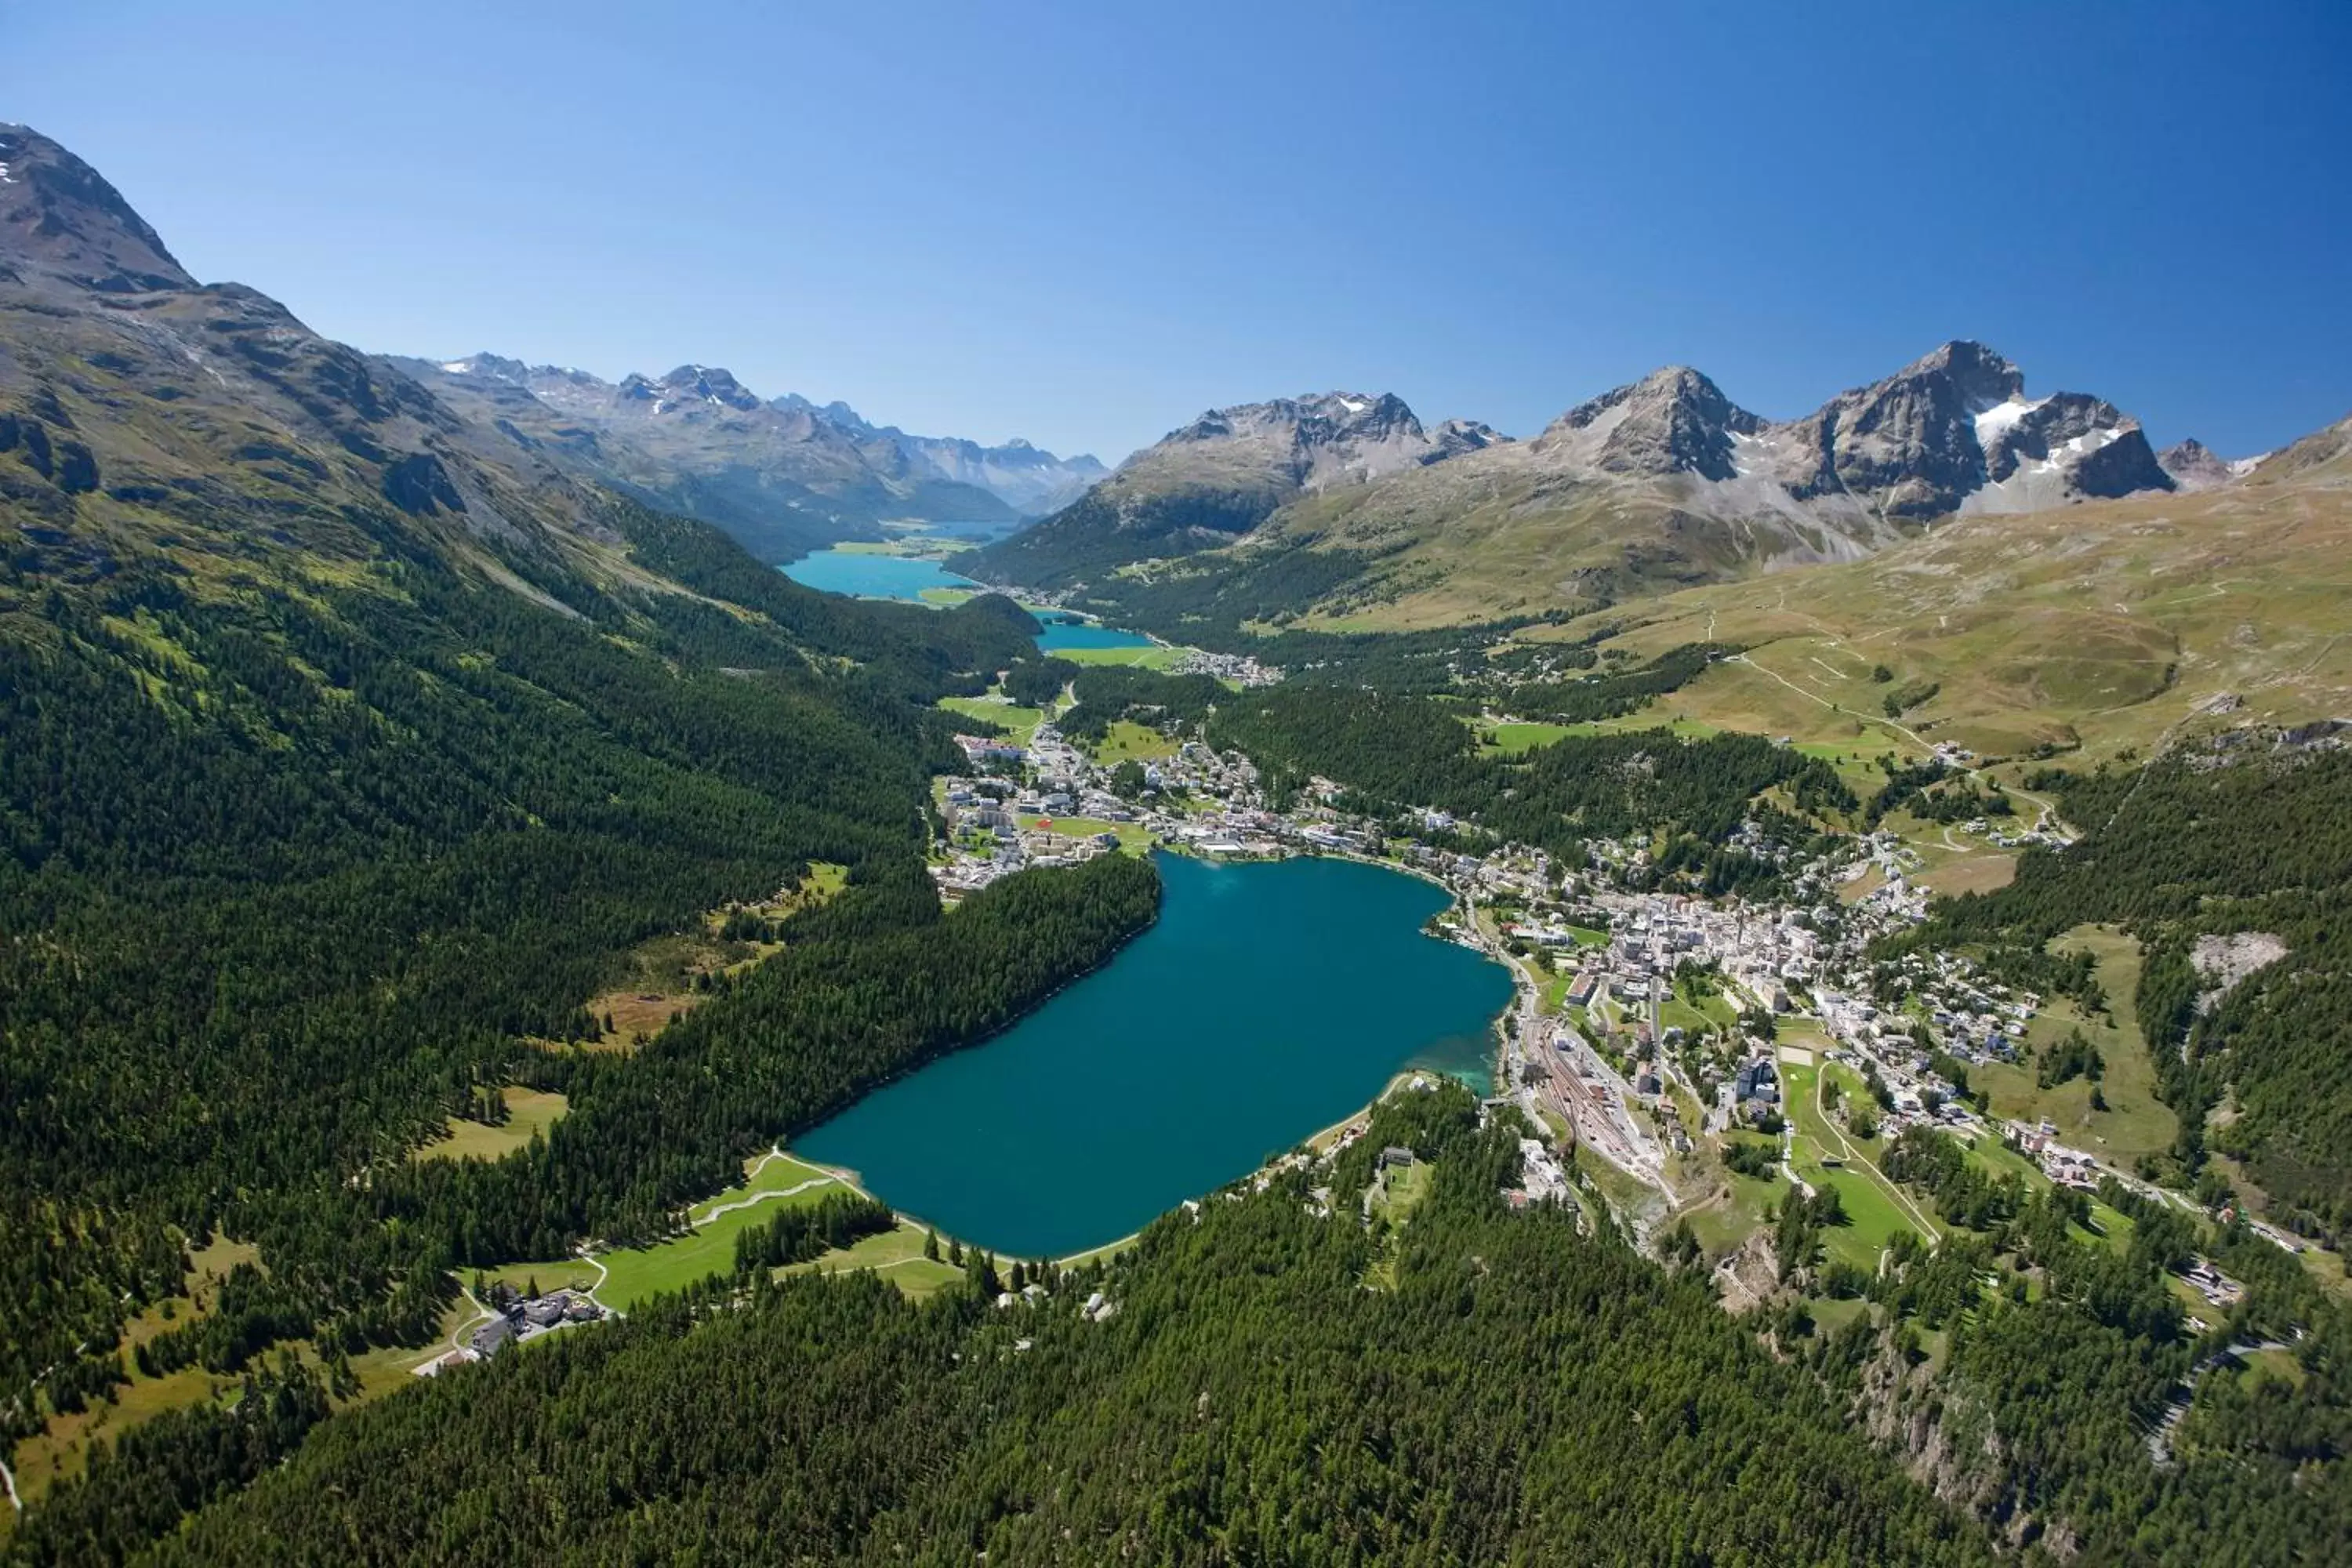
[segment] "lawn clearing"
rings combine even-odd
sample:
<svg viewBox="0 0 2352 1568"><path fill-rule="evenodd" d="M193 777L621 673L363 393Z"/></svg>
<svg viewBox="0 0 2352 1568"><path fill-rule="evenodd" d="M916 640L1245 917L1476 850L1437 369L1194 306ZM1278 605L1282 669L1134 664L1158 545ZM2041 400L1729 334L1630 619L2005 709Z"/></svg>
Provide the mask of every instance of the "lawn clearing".
<svg viewBox="0 0 2352 1568"><path fill-rule="evenodd" d="M910 1298L921 1300L964 1279L963 1271L941 1258L936 1260L923 1256L928 1236L926 1228L902 1218L895 1229L861 1239L847 1248L830 1251L812 1261L786 1266L777 1271L779 1277L800 1273L833 1274L869 1269L887 1279ZM943 1253L949 1242L942 1237L940 1243Z"/></svg>
<svg viewBox="0 0 2352 1568"><path fill-rule="evenodd" d="M625 1311L636 1302L733 1269L735 1237L746 1228L768 1222L782 1207L812 1205L831 1192L846 1191L838 1175L784 1155L770 1155L753 1163L758 1169L743 1184L693 1205L689 1231L649 1247L620 1249L598 1255L610 1273L597 1299Z"/></svg>
<svg viewBox="0 0 2352 1568"><path fill-rule="evenodd" d="M1725 1172L1720 1174L1720 1184L1713 1196L1683 1211L1678 1217L1687 1221L1696 1238L1712 1260L1734 1251L1767 1224L1767 1212L1791 1190L1784 1179L1764 1180Z"/></svg>
<svg viewBox="0 0 2352 1568"><path fill-rule="evenodd" d="M1123 719L1112 721L1104 739L1090 749L1090 754L1098 764L1112 765L1126 760L1152 761L1174 755L1178 749L1178 742L1155 729L1130 720Z"/></svg>
<svg viewBox="0 0 2352 1568"><path fill-rule="evenodd" d="M508 1121L499 1126L453 1118L446 1136L415 1151L412 1158L419 1160L449 1159L494 1161L526 1146L535 1133L541 1136L568 1110L568 1102L562 1094L509 1086L501 1092L508 1112Z"/></svg>
<svg viewBox="0 0 2352 1568"><path fill-rule="evenodd" d="M1013 743L1025 746L1034 739L1034 731L1046 719L1046 713L1040 709L1019 706L999 699L986 697L977 698L947 697L939 700L939 707L964 717L992 723L1007 731Z"/></svg>
<svg viewBox="0 0 2352 1568"><path fill-rule="evenodd" d="M2076 1027L2099 1051L2105 1066L2100 1086L2107 1110L2091 1110L2092 1080L2082 1077L2047 1089L2039 1086L2033 1059L2018 1064L1989 1063L1970 1068L1970 1084L1988 1092L1993 1116L2029 1122L2051 1121L2060 1142L2091 1151L2126 1169L2142 1153L2160 1152L2171 1147L2179 1126L2173 1111L2156 1098L2154 1068L2137 1027L2132 1002L2139 981L2140 957L2137 942L2118 931L2084 925L2053 941L2053 951L2088 951L2096 958L2096 976L2107 994L2112 1017L2089 1016L2065 999L2049 999L2026 1029L2026 1041L2034 1053L2053 1046Z"/></svg>
<svg viewBox="0 0 2352 1568"><path fill-rule="evenodd" d="M1837 1189L1850 1225L1825 1228L1822 1243L1827 1256L1874 1271L1880 1253L1897 1229L1908 1230L1928 1240L1940 1235L1931 1217L1906 1200L1862 1150L1829 1121L1819 1102L1820 1068L1784 1062L1780 1070L1784 1089L1784 1109L1791 1124L1790 1164L1807 1184Z"/></svg>
<svg viewBox="0 0 2352 1568"><path fill-rule="evenodd" d="M1553 743L1574 732L1569 726L1560 723L1534 721L1510 721L1496 723L1484 723L1480 726L1482 747L1507 757L1515 757Z"/></svg>

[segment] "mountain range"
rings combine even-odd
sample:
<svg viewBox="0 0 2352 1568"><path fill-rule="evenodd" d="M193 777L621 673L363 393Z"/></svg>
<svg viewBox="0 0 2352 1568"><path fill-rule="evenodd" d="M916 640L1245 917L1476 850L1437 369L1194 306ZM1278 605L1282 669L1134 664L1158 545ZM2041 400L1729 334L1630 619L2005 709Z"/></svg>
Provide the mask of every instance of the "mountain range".
<svg viewBox="0 0 2352 1568"><path fill-rule="evenodd" d="M724 368L687 363L657 378L632 373L615 384L588 374L481 353L450 362L397 356L385 362L472 418L583 479L613 486L652 505L722 527L762 557L776 561L840 539L877 537L877 523L892 520L1009 524L1066 506L1108 471L1090 455L1064 459L1019 439L992 447L962 438L916 436L872 424L840 401L820 405L794 394L763 401Z"/></svg>
<svg viewBox="0 0 2352 1568"><path fill-rule="evenodd" d="M1549 605L1574 606L1786 565L1860 560L1954 516L2032 512L2087 500L2231 483L2245 471L2188 442L2158 458L2137 421L2095 395L2067 392L2029 398L2022 372L1981 343L1954 341L1878 382L1841 394L1802 418L1772 422L1738 405L1704 373L1673 365L1578 405L1525 442L1456 420L1429 435L1394 395L1329 395L1212 412L1136 456L1070 509L977 554L968 568L993 580L1069 590L1129 563L1225 547L1244 564L1288 544L1358 557L1342 607L1418 599L1406 618L1423 620Z"/></svg>

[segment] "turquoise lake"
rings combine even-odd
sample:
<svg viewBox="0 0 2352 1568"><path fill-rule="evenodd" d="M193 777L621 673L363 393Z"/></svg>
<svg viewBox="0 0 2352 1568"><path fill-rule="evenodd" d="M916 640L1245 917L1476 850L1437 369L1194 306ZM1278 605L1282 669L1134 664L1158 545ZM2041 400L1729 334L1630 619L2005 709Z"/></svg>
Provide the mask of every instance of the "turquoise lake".
<svg viewBox="0 0 2352 1568"><path fill-rule="evenodd" d="M950 571L934 560L825 549L779 568L795 581L814 588L849 595L918 601L926 588L973 588L980 585Z"/></svg>
<svg viewBox="0 0 2352 1568"><path fill-rule="evenodd" d="M1426 1066L1488 1089L1492 1021L1511 1000L1508 973L1469 949L1421 935L1422 923L1450 902L1444 890L1406 875L1335 858L1225 865L1161 855L1164 898L1158 921L1111 961L995 1039L945 1058L878 1091L793 1144L793 1153L856 1171L867 1189L902 1211L1006 1256L1063 1256L1122 1238L1182 1201L1213 1191L1366 1105L1398 1070Z"/></svg>
<svg viewBox="0 0 2352 1568"><path fill-rule="evenodd" d="M1035 640L1041 650L1051 652L1064 649L1141 647L1153 646L1150 638L1134 632L1108 626L1097 623L1060 616L1041 616L1045 627Z"/></svg>

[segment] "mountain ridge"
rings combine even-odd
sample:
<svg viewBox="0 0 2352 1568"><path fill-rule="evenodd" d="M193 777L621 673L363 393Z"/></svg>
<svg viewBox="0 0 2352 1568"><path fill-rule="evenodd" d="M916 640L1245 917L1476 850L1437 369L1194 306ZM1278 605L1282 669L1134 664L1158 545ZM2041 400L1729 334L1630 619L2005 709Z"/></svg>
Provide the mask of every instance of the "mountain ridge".
<svg viewBox="0 0 2352 1568"><path fill-rule="evenodd" d="M1672 365L1577 404L1527 442L1491 441L1438 462L1404 464L1278 489L1275 503L1222 521L1198 519L1203 447L1232 429L1217 410L1130 459L1106 487L1075 507L974 556L973 570L992 581L1066 589L1114 564L1246 542L1259 552L1300 545L1372 560L1351 595L1393 598L1427 591L1494 552L1490 609L1507 580L1518 606L1569 605L1795 564L1862 559L1948 516L2036 511L2084 500L2175 489L2137 421L2102 398L2064 391L2029 400L2022 372L1982 343L1955 339L1881 380L1838 394L1808 415L1773 422L1739 406L1699 370ZM1099 505L1117 495L1125 516L1157 515L1162 524L1105 550L1098 536L1123 526Z"/></svg>
<svg viewBox="0 0 2352 1568"><path fill-rule="evenodd" d="M486 351L447 361L394 355L385 362L583 477L614 485L653 505L723 527L761 555L782 559L842 538L874 538L884 521L1008 523L1065 504L1108 471L1088 454L1065 460L1024 441L991 447L960 438L911 436L895 426L872 425L843 402L820 405L798 394L762 399L725 368L689 363L657 376L633 372L612 383L583 371L521 361Z"/></svg>
<svg viewBox="0 0 2352 1568"><path fill-rule="evenodd" d="M973 569L1040 586L1054 587L1083 572L1107 570L1159 554L1212 548L1248 533L1294 499L1457 460L1509 443L1486 425L1465 419L1444 420L1433 436L1396 394L1331 391L1209 409L1127 460L1070 507L971 556Z"/></svg>

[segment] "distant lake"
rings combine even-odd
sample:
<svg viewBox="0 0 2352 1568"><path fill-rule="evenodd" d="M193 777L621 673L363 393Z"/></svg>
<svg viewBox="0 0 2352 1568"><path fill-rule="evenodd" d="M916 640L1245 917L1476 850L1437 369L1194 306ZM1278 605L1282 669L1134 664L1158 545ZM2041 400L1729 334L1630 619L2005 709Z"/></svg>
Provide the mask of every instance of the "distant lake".
<svg viewBox="0 0 2352 1568"><path fill-rule="evenodd" d="M1424 1066L1488 1090L1492 1021L1511 999L1506 970L1468 949L1421 935L1423 922L1450 902L1444 890L1404 874L1333 858L1223 865L1160 855L1165 898L1158 922L1107 964L991 1042L947 1057L876 1093L792 1145L794 1154L854 1170L881 1199L955 1236L1011 1256L1063 1256L1121 1238L1187 1198L1208 1193L1366 1105L1398 1070Z"/></svg>
<svg viewBox="0 0 2352 1568"><path fill-rule="evenodd" d="M851 595L918 601L926 588L978 588L980 584L949 571L935 560L829 549L814 552L779 568L793 580L813 588Z"/></svg>
<svg viewBox="0 0 2352 1568"><path fill-rule="evenodd" d="M1137 633L1071 617L1048 614L1039 616L1045 626L1035 640L1041 649L1048 652L1075 648L1118 648L1153 646L1150 638Z"/></svg>
<svg viewBox="0 0 2352 1568"><path fill-rule="evenodd" d="M795 581L813 588L854 596L919 602L926 588L982 590L987 586L952 573L935 560L828 548L784 564L780 569ZM1040 616L1045 626L1035 640L1041 650L1150 647L1151 639L1138 633L1102 626L1076 617L1047 612Z"/></svg>

